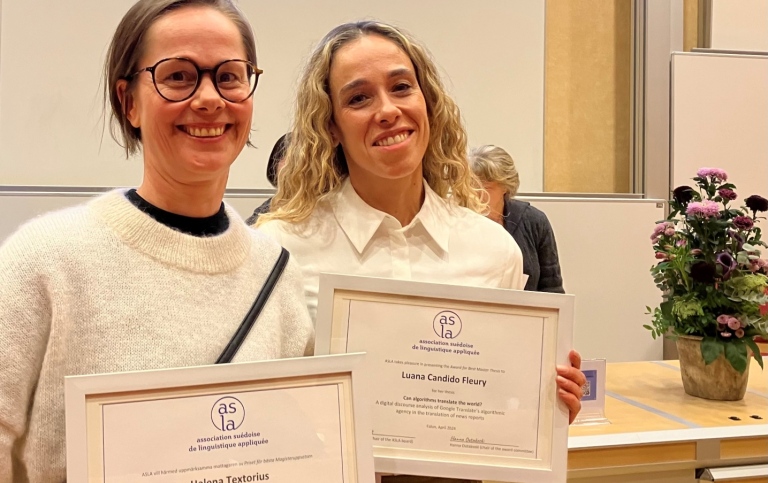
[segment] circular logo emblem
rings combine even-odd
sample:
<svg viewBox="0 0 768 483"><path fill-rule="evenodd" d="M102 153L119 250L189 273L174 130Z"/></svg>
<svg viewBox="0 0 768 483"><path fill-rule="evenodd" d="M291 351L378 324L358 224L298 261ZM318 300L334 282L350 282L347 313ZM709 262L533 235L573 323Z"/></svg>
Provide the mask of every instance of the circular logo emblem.
<svg viewBox="0 0 768 483"><path fill-rule="evenodd" d="M245 409L242 403L238 399L228 396L223 397L216 401L211 410L211 419L214 426L220 431L225 432L237 430L243 422L245 417Z"/></svg>
<svg viewBox="0 0 768 483"><path fill-rule="evenodd" d="M437 314L433 321L433 329L437 336L444 339L455 339L460 333L462 329L462 322L459 316L454 312L445 310L447 311L442 311Z"/></svg>

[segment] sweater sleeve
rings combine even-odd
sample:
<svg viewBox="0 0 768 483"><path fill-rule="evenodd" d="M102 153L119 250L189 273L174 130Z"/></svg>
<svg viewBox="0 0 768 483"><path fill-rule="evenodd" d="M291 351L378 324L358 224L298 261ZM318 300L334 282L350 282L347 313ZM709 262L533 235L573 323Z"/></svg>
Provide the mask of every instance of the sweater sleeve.
<svg viewBox="0 0 768 483"><path fill-rule="evenodd" d="M52 313L46 278L40 271L41 260L45 260L45 254L36 249L40 242L26 226L8 239L0 248L0 362L0 450L0 482L10 482L14 479L12 456L15 446L27 430L30 401L38 380L49 334Z"/></svg>
<svg viewBox="0 0 768 483"><path fill-rule="evenodd" d="M536 290L541 292L560 293L564 293L563 285L555 237L550 222L543 212L537 210L537 240L536 247L538 256L540 271L540 277Z"/></svg>

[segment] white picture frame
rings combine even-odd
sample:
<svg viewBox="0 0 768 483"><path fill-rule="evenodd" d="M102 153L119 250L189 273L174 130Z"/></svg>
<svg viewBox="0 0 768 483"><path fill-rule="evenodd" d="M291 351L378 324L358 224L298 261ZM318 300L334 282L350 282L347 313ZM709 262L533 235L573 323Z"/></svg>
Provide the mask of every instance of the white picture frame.
<svg viewBox="0 0 768 483"><path fill-rule="evenodd" d="M574 301L573 295L552 294L331 274L320 274L318 313L316 328L316 354L343 353L349 350L369 352L366 362L368 389L372 402L388 401L381 393L399 384L372 369L393 361L372 352L395 350L401 336L390 338L383 334L357 341L350 346L350 333L354 333L356 325L363 326L382 322L369 322L376 312L392 310L389 323L396 324L410 317L402 315L412 310L445 309L489 315L490 319L498 317L522 317L526 320L541 320L541 348L494 344L493 334L481 343L492 351L515 349L515 357L529 357L532 363L540 364L535 459L473 454L474 449L464 454L442 450L415 450L413 442L420 438L398 432L387 433L398 438L386 440L385 445L376 442L376 435L386 433L377 427L377 407L373 407L371 414L374 438L375 471L390 474L402 474L529 483L557 483L566 481L567 466L568 410L557 396L556 364L569 365L568 354L572 348ZM420 354L405 364L424 365ZM426 419L413 419L416 428L433 414L427 413ZM397 417L381 418L385 427ZM403 446L392 448L393 441L403 441ZM359 315L353 316L354 306L360 306ZM443 367L459 368L446 362ZM448 354L442 359L449 360L455 356ZM488 450L487 444L478 448Z"/></svg>
<svg viewBox="0 0 768 483"><path fill-rule="evenodd" d="M66 377L65 382L67 462L67 481L96 483L110 481L106 476L105 463L110 454L104 447L109 438L120 441L118 446L132 448L128 434L109 435L104 422L106 411L116 408L141 415L143 405L161 403L172 411L185 411L188 404L196 398L221 398L240 395L296 397L285 391L299 391L303 394L312 394L316 390L331 391L331 399L338 402L333 409L338 415L329 412L305 417L302 408L292 410L301 412L303 422L315 416L315 421L338 421L338 465L341 475L327 480L342 483L371 483L375 482L370 437L369 405L362 389L361 369L365 354L350 354L340 356L310 357L158 370ZM278 422L282 411L286 411L286 418L291 416L287 409L258 405L258 412ZM249 469L254 474L268 468L273 458L250 463L257 466ZM281 465L300 465L288 457L278 459ZM287 437L282 432L271 431L273 440ZM200 424L216 424L212 407L210 420ZM136 477L125 479L111 477L112 481L136 481ZM310 426L302 434L317 435ZM162 481L156 477L145 479L148 483ZM141 439L143 432L128 431ZM285 431L294 439L299 439L295 432ZM196 481L190 472L183 479ZM176 436L172 430L167 435L172 441ZM142 458L138 452L125 457ZM219 481L209 477L199 481ZM119 424L109 423L110 428L116 428ZM170 451L165 459L173 460ZM233 459L228 456L221 456L229 462ZM137 441L135 448L142 445Z"/></svg>

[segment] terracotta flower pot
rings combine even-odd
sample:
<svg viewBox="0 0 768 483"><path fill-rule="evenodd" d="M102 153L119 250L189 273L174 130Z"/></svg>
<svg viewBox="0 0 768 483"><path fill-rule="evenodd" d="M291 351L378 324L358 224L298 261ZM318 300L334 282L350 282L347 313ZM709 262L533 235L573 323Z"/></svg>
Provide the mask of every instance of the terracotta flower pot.
<svg viewBox="0 0 768 483"><path fill-rule="evenodd" d="M749 365L742 375L731 366L723 354L710 364L706 366L701 351L701 337L689 336L680 336L676 342L680 360L680 366L683 386L686 393L693 396L707 399L729 401L735 401L743 399L747 388ZM748 356L751 356L751 351L748 351Z"/></svg>

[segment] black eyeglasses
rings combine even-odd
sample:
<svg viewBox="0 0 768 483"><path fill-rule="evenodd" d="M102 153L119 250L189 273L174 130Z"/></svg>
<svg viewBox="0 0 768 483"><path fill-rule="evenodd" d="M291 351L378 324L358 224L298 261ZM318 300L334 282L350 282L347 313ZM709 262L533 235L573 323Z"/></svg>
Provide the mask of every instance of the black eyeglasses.
<svg viewBox="0 0 768 483"><path fill-rule="evenodd" d="M216 90L223 99L235 103L243 102L253 94L256 88L259 76L264 72L249 61L234 59L224 61L212 68L202 69L190 59L184 58L168 58L158 61L155 65L141 69L127 77L128 81L144 71L151 72L153 83L159 95L164 99L171 102L182 102L193 96L200 84L203 74L210 73L212 81Z"/></svg>

